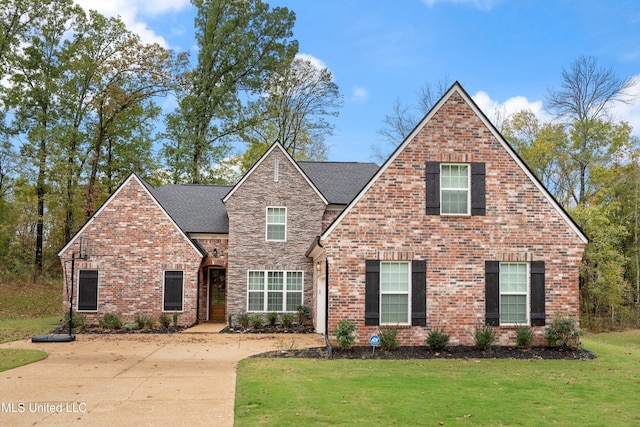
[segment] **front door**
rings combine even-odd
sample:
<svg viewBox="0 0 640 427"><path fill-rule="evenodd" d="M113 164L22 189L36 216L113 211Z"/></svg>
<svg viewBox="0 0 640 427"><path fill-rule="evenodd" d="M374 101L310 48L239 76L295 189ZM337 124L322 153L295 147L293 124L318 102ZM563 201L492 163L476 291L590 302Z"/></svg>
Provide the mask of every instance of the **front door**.
<svg viewBox="0 0 640 427"><path fill-rule="evenodd" d="M212 268L209 273L209 321L224 323L226 320L226 314L225 310L226 302L226 270L219 268Z"/></svg>

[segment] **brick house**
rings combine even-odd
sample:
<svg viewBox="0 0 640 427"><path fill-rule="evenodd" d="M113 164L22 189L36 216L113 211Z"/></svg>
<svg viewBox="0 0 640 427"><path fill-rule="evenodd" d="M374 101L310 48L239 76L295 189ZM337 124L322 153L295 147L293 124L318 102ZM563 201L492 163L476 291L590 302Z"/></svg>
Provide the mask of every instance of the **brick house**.
<svg viewBox="0 0 640 427"><path fill-rule="evenodd" d="M471 344L477 324L496 325L500 344L512 343L516 325L531 325L540 343L546 320L557 311L578 314L578 274L587 238L536 178L461 87L456 82L380 168L373 163L297 162L276 142L235 186L171 185L155 188L133 173L58 254L68 273L72 251L78 251L82 237L91 242L90 258L75 260L75 308L94 322L106 313L116 313L130 321L138 314L157 316L162 312L179 312L183 325L206 321L226 322L226 315L295 311L300 303L311 307L316 331L331 334L342 317L356 323L358 344L366 344L370 336L386 325L397 327L403 345L421 345L430 329L443 327L454 344Z"/></svg>

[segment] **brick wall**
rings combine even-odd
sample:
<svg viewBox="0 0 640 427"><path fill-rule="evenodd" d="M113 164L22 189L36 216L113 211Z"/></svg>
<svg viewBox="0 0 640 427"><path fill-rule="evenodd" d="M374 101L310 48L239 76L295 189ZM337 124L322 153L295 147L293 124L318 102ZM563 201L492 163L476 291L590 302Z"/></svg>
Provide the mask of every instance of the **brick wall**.
<svg viewBox="0 0 640 427"><path fill-rule="evenodd" d="M196 311L198 272L202 257L189 243L158 206L135 176L131 176L90 223L86 227L82 235L90 240L90 256L88 260L76 260L75 267L74 311L77 303L78 269L98 269L98 312L82 312L90 323L96 324L104 314L111 313L119 315L124 322L134 322L136 315L148 315L157 319L162 312L164 270L182 270L184 274L183 312L179 316L179 324L192 325L196 320ZM71 258L72 251L79 251L79 238L61 256L61 261L66 272L66 279L70 282ZM65 285L63 299L64 310L68 310L68 298Z"/></svg>
<svg viewBox="0 0 640 427"><path fill-rule="evenodd" d="M227 314L236 315L247 311L247 270L287 270L304 271L304 288L303 292L304 304L313 307L313 262L304 255L316 236L322 231L321 226L325 205L317 194L279 148L275 147L225 203L229 218L229 228ZM268 207L287 207L287 238L285 242L266 241L266 208ZM278 181L274 182L274 165L278 160Z"/></svg>
<svg viewBox="0 0 640 427"><path fill-rule="evenodd" d="M358 344L365 345L370 335L378 331L378 326L364 326L365 259L406 259L427 260L427 327L403 327L398 336L404 345L422 345L429 329L442 327L451 337L450 344L473 344L473 334L477 325L484 324L485 316L484 264L486 260L501 261L521 261L542 260L546 262L546 306L547 322L556 310L578 314L578 268L585 246L551 204L519 167L461 96L455 93L420 131L364 196L343 219L323 243L329 263L329 331L332 335L339 320L345 317L357 323ZM425 165L427 161L454 162L486 162L486 215L450 217L426 214ZM499 327L497 341L501 344L514 344L515 328ZM544 327L535 327L536 342L541 344Z"/></svg>

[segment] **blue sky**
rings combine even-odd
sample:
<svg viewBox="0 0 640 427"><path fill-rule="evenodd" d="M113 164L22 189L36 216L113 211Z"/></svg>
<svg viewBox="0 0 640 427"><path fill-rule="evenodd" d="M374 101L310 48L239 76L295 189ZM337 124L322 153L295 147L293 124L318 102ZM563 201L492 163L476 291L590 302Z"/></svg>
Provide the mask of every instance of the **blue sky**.
<svg viewBox="0 0 640 427"><path fill-rule="evenodd" d="M616 117L630 122L636 136L640 135L640 0L396 0L265 0L272 6L287 6L297 14L294 36L299 42L299 52L310 57L330 70L344 97L344 106L335 120L335 135L328 139L330 161L371 161L371 144L383 142L377 132L382 128L385 115L390 114L395 100L408 104L416 102L418 92L425 82L435 83L447 77L451 82L458 80L490 118L497 107L509 113L528 108L545 121L550 118L542 107L549 88L559 88L562 71L581 55L594 55L602 66L610 67L621 77L637 77L639 83L633 90L638 97L631 106L619 105L614 110ZM120 15L129 28L148 42L154 41L174 50L195 52L193 20L195 10L188 0L75 0L84 7L98 10L107 16Z"/></svg>

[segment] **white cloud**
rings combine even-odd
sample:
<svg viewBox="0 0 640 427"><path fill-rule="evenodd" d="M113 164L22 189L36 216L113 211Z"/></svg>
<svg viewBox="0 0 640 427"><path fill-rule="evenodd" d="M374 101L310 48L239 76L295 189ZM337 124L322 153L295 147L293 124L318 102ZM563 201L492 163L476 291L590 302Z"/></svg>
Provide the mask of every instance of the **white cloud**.
<svg viewBox="0 0 640 427"><path fill-rule="evenodd" d="M327 67L324 62L310 54L309 54L300 53L296 54L296 59L297 58L308 61L317 68L321 70L322 69L327 68Z"/></svg>
<svg viewBox="0 0 640 427"><path fill-rule="evenodd" d="M531 101L523 96L515 96L510 98L503 102L492 99L489 94L483 91L479 91L472 97L474 101L494 125L499 129L505 118L522 110L530 110L541 122L550 122L555 119L544 109L542 100ZM630 94L633 102L626 104L619 102L612 105L609 111L612 120L617 121L624 121L630 124L632 128L632 135L640 137L640 74L633 77L638 83L632 88Z"/></svg>
<svg viewBox="0 0 640 427"><path fill-rule="evenodd" d="M164 37L156 33L150 29L143 19L143 15L159 15L178 11L189 6L189 0L156 0L152 1L144 0L75 0L75 2L86 10L95 10L104 15L110 17L120 16L120 17L129 30L139 35L144 43L157 43L164 47L168 47L168 44Z"/></svg>
<svg viewBox="0 0 640 427"><path fill-rule="evenodd" d="M465 4L469 4L476 8L485 11L490 11L494 6L503 0L422 0L426 5L430 7L434 7L438 3L444 3Z"/></svg>
<svg viewBox="0 0 640 427"><path fill-rule="evenodd" d="M355 102L363 102L367 100L368 98L368 93L367 89L360 87L354 87L352 91L352 95L351 100Z"/></svg>

